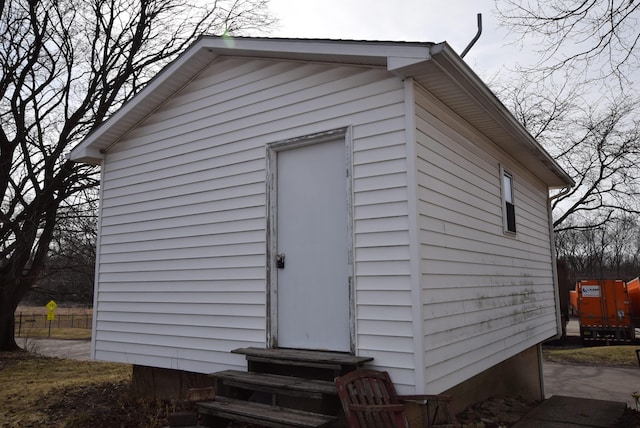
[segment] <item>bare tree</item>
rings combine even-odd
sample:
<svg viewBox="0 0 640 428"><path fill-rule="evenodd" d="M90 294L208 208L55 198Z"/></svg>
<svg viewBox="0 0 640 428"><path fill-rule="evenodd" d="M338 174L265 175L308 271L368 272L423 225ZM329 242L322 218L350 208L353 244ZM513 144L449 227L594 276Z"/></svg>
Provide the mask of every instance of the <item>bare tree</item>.
<svg viewBox="0 0 640 428"><path fill-rule="evenodd" d="M501 90L505 101L533 135L543 144L574 179L577 185L554 200L553 205L558 255L565 260L574 274L595 276L624 275L637 267L639 249L628 240L630 236L637 237L638 229L631 226L636 224L640 213L640 170L637 166L640 159L640 118L637 113L640 97L637 86L640 75L640 2L635 0L585 1L558 0L496 0L495 5L502 24L521 36L520 41L533 48L533 62L525 67L517 67L521 77L515 89Z"/></svg>
<svg viewBox="0 0 640 428"><path fill-rule="evenodd" d="M497 92L516 117L551 154L575 181L576 187L554 199L552 207L554 212L554 229L558 232L565 229L597 227L627 215L637 216L640 211L640 201L638 197L640 189L640 122L636 115L637 103L621 98L605 100L600 103L589 102L575 86L565 83L556 86L549 82L532 82L526 74L521 81L497 88Z"/></svg>
<svg viewBox="0 0 640 428"><path fill-rule="evenodd" d="M630 82L629 76L640 69L640 40L640 2L632 0L611 0L607 1L593 0L572 1L568 0L495 0L499 18L503 24L525 37L530 37L537 40L539 60L533 69L542 70L547 74L560 70L572 69L580 72L583 78L602 81L614 76L617 81L626 85Z"/></svg>
<svg viewBox="0 0 640 428"><path fill-rule="evenodd" d="M640 171L638 167L640 160L640 124L634 117L635 105L624 100L610 101L601 111L589 108L582 110L582 115L566 123L568 131L554 138L556 157L576 181L576 186L568 193L554 201L553 206L557 214L554 219L554 226L557 231L569 226L562 226L569 217L589 213L593 226L604 224L610 220L619 218L624 214L640 214L640 203L638 196L640 189Z"/></svg>
<svg viewBox="0 0 640 428"><path fill-rule="evenodd" d="M272 23L266 8L268 0L221 0L210 2L167 0L13 0L0 3L0 184L3 196L0 212L0 351L15 349L13 314L23 296L41 276L61 208L71 205L74 196L97 185L95 170L87 166L69 162L64 154L147 83L160 68L182 51L202 33L234 33L264 29Z"/></svg>
<svg viewBox="0 0 640 428"><path fill-rule="evenodd" d="M93 299L93 292L96 252L97 230L98 204L96 192L74 196L73 200L68 201L58 210L57 221L49 248L49 252L39 280L32 287L25 297L22 303L33 304L44 306L49 300L53 299L58 302L92 305Z"/></svg>
<svg viewBox="0 0 640 428"><path fill-rule="evenodd" d="M562 260L566 263L572 282L581 279L591 278L598 279L604 278L607 268L605 265L605 254L607 241L605 236L606 230L605 226L585 228L572 228L556 233L556 243L558 259Z"/></svg>
<svg viewBox="0 0 640 428"><path fill-rule="evenodd" d="M638 276L640 269L640 261L638 257L640 250L639 240L640 230L636 216L623 215L602 226L587 228L566 228L556 234L556 245L558 257L564 264L573 283L580 279L616 279L629 280Z"/></svg>
<svg viewBox="0 0 640 428"><path fill-rule="evenodd" d="M637 221L637 216L633 216L623 215L610 225L607 229L607 249L606 262L610 270L617 279L629 280L636 276L638 266L633 263L633 256L637 250L634 244L636 243L634 238L638 231Z"/></svg>

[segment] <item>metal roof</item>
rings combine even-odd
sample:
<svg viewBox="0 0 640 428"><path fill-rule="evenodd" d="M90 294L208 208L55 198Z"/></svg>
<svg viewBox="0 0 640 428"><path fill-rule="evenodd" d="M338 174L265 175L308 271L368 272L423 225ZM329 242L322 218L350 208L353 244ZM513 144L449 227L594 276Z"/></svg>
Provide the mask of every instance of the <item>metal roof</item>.
<svg viewBox="0 0 640 428"><path fill-rule="evenodd" d="M228 38L213 36L202 36L180 56L166 67L142 90L89 135L70 152L70 159L81 162L100 163L106 150L118 142L173 95L190 82L216 58L226 56L308 61L383 67L403 78L411 77L457 114L508 153L518 160L551 188L567 187L575 184L571 178L513 116L482 81L448 44L339 40L252 38Z"/></svg>

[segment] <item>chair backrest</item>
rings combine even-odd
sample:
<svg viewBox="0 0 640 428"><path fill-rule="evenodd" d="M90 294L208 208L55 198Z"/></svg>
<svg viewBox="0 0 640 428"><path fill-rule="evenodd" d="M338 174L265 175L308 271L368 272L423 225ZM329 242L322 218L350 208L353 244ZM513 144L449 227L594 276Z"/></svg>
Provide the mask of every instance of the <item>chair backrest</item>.
<svg viewBox="0 0 640 428"><path fill-rule="evenodd" d="M394 386L387 372L364 369L360 369L335 379L338 394L350 428L403 428L407 427L407 421L404 406L400 403Z"/></svg>

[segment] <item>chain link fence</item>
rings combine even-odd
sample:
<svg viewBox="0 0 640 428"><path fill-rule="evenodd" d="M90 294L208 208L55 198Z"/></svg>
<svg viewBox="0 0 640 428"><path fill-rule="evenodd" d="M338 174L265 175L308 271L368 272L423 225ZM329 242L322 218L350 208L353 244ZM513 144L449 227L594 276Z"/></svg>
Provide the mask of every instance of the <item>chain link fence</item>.
<svg viewBox="0 0 640 428"><path fill-rule="evenodd" d="M16 336L20 336L23 334L28 334L28 330L42 328L49 328L53 329L60 328L92 329L92 314L55 314L54 319L49 321L47 314L35 314L18 312L14 315Z"/></svg>

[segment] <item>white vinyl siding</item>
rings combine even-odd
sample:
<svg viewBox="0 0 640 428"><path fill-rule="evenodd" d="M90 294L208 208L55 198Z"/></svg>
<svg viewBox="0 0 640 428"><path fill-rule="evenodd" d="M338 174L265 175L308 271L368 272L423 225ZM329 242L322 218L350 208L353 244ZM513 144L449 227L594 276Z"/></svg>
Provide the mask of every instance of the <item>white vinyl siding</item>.
<svg viewBox="0 0 640 428"><path fill-rule="evenodd" d="M411 298L409 256L409 234L407 197L406 150L404 142L404 117L391 118L370 131L378 132L385 130L385 134L364 135L354 131L354 185L354 240L355 262L357 351L359 355L375 357L372 366L389 371L400 391L408 392L413 391L415 383L413 356L413 324L411 318ZM403 114L405 108L400 104L398 114ZM403 83L398 82L400 92Z"/></svg>
<svg viewBox="0 0 640 428"><path fill-rule="evenodd" d="M266 145L348 127L351 146L355 347L357 355L374 357L373 367L389 371L400 393L441 392L554 335L556 327L546 186L418 85L413 85L415 103L404 104L409 90L401 79L382 68L245 58L220 57L108 150L103 166L99 259L97 281L94 356L99 359L206 373L245 366L244 357L228 352L238 347L267 345L266 216ZM517 217L517 234L504 234L500 164L513 175Z"/></svg>
<svg viewBox="0 0 640 428"><path fill-rule="evenodd" d="M424 90L416 87L418 196L423 302L426 385L429 392L441 392L462 382L490 367L552 336L556 327L550 244L546 202L548 189L514 160L497 149L485 138L471 129ZM516 191L518 235L504 235L500 163L507 164L517 183Z"/></svg>
<svg viewBox="0 0 640 428"><path fill-rule="evenodd" d="M102 216L96 314L95 358L206 373L245 365L243 357L228 352L242 346L265 346L266 337L266 148L266 144L348 126L352 126L354 263L358 354L374 356L376 363L391 371L396 383L414 385L408 238L403 83L384 69L222 57L108 151L103 167Z"/></svg>

